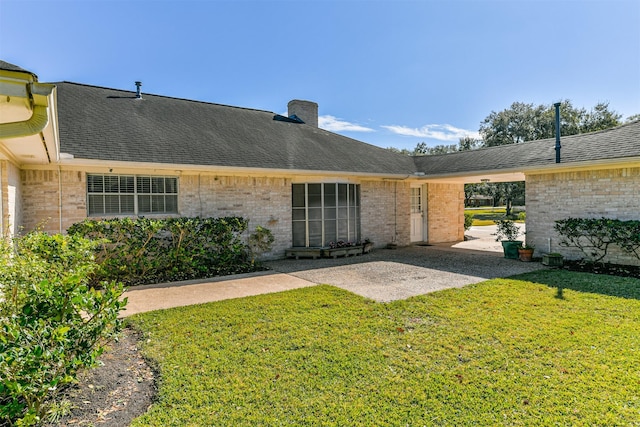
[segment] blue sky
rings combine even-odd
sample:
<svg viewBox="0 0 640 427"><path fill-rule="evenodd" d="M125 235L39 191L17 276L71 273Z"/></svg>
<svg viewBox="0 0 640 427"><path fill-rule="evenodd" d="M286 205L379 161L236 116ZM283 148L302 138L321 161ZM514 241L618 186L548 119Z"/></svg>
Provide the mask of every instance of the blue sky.
<svg viewBox="0 0 640 427"><path fill-rule="evenodd" d="M92 0L74 1L0 0L0 58L36 73L41 81L68 81L135 91L134 80L143 81L143 92L285 113L289 99L307 99L319 103L320 127L379 146L413 149L420 141L429 145L454 144L464 135L476 135L480 122L492 112L507 109L514 101L545 105L569 98L575 107L593 108L599 101L609 102L611 108L626 117L640 113L640 0L536 0L365 1L361 0L221 1Z"/></svg>

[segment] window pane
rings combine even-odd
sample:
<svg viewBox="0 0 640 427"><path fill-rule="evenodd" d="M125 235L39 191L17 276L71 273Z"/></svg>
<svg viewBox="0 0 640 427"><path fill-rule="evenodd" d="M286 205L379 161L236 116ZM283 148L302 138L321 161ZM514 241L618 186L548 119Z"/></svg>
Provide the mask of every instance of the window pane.
<svg viewBox="0 0 640 427"><path fill-rule="evenodd" d="M163 194L165 192L164 183L165 182L164 178L153 177L151 180L152 184L152 188L151 192L154 193L158 194L159 193Z"/></svg>
<svg viewBox="0 0 640 427"><path fill-rule="evenodd" d="M309 207L322 207L321 188L322 188L321 184L308 184L308 203Z"/></svg>
<svg viewBox="0 0 640 427"><path fill-rule="evenodd" d="M121 195L120 198L120 213L125 214L131 214L135 213L134 204L134 195Z"/></svg>
<svg viewBox="0 0 640 427"><path fill-rule="evenodd" d="M151 196L149 195L138 195L138 213L150 213L151 211Z"/></svg>
<svg viewBox="0 0 640 427"><path fill-rule="evenodd" d="M117 176L104 176L104 190L105 192L114 193L118 193L119 191L119 177Z"/></svg>
<svg viewBox="0 0 640 427"><path fill-rule="evenodd" d="M102 195L88 195L88 211L89 215L96 214L104 214L104 201Z"/></svg>
<svg viewBox="0 0 640 427"><path fill-rule="evenodd" d="M103 176L101 175L88 175L87 178L87 184L88 192L93 193L97 192L101 194L104 190L103 180Z"/></svg>
<svg viewBox="0 0 640 427"><path fill-rule="evenodd" d="M294 208L292 212L292 219L295 220L305 220L305 209L298 208Z"/></svg>
<svg viewBox="0 0 640 427"><path fill-rule="evenodd" d="M104 209L105 213L118 214L120 213L120 197L117 195L104 195Z"/></svg>
<svg viewBox="0 0 640 427"><path fill-rule="evenodd" d="M169 195L165 196L165 208L167 213L176 213L178 212L177 205L178 201L177 200L177 195Z"/></svg>
<svg viewBox="0 0 640 427"><path fill-rule="evenodd" d="M342 219L346 219L347 217L347 208L345 207L340 207L342 208L338 208L338 218Z"/></svg>
<svg viewBox="0 0 640 427"><path fill-rule="evenodd" d="M328 243L333 241L334 242L338 240L337 238L336 231L337 225L335 220L331 221L325 221L324 226L325 224L325 245L328 245Z"/></svg>
<svg viewBox="0 0 640 427"><path fill-rule="evenodd" d="M168 194L177 194L177 178L165 178L165 192Z"/></svg>
<svg viewBox="0 0 640 427"><path fill-rule="evenodd" d="M336 219L336 209L335 207L327 208L325 206L324 215L324 219L327 220L332 220Z"/></svg>
<svg viewBox="0 0 640 427"><path fill-rule="evenodd" d="M345 219L341 219L337 221L338 225L337 235L337 239L340 240L348 241L349 237L347 231L347 220Z"/></svg>
<svg viewBox="0 0 640 427"><path fill-rule="evenodd" d="M325 207L331 207L336 205L336 184L324 184L324 203Z"/></svg>
<svg viewBox="0 0 640 427"><path fill-rule="evenodd" d="M351 200L352 205L359 206L360 204L360 186L358 185L353 185L354 192L352 202Z"/></svg>
<svg viewBox="0 0 640 427"><path fill-rule="evenodd" d="M347 184L338 184L338 205L341 206L347 206Z"/></svg>
<svg viewBox="0 0 640 427"><path fill-rule="evenodd" d="M147 193L147 194L151 192L151 181L150 177L137 177L137 189L138 193Z"/></svg>
<svg viewBox="0 0 640 427"><path fill-rule="evenodd" d="M293 237L293 246L299 246L303 247L306 246L306 226L305 222L294 222L292 227Z"/></svg>
<svg viewBox="0 0 640 427"><path fill-rule="evenodd" d="M321 236L322 228L322 221L309 221L309 246L316 247L322 246L322 234Z"/></svg>
<svg viewBox="0 0 640 427"><path fill-rule="evenodd" d="M164 195L152 195L151 198L151 202L152 204L151 208L152 212L157 213L161 213L165 211L164 199Z"/></svg>
<svg viewBox="0 0 640 427"><path fill-rule="evenodd" d="M134 177L132 176L121 176L119 177L120 185L120 192L123 193L134 193Z"/></svg>
<svg viewBox="0 0 640 427"><path fill-rule="evenodd" d="M305 207L305 184L292 184L292 207Z"/></svg>
<svg viewBox="0 0 640 427"><path fill-rule="evenodd" d="M321 220L322 218L322 209L320 208L309 208L308 211L308 219L311 220Z"/></svg>

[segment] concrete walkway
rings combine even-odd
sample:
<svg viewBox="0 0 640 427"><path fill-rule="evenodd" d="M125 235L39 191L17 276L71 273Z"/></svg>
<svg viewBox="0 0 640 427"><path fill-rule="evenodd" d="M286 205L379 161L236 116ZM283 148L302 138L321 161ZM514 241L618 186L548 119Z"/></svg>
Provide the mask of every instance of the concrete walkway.
<svg viewBox="0 0 640 427"><path fill-rule="evenodd" d="M355 257L331 259L286 259L266 263L270 271L193 281L133 287L125 293L129 302L123 316L148 311L289 290L319 284L330 284L350 291L379 302L386 302L453 287L459 287L497 277L503 277L544 268L540 263L527 263L503 258L501 246L496 250L492 236L484 226L479 230L470 230L471 239L455 244L441 244L430 246L412 246L393 250L387 249L375 249L369 254Z"/></svg>

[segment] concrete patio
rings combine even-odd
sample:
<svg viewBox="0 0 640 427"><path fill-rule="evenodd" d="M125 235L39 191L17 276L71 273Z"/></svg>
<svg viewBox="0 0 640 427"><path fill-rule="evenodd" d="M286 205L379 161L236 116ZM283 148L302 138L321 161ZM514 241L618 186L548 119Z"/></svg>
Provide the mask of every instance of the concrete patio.
<svg viewBox="0 0 640 427"><path fill-rule="evenodd" d="M386 302L454 287L459 287L497 277L504 277L545 268L539 263L527 263L503 258L499 243L494 241L490 230L483 226L480 230L471 230L469 240L455 244L441 244L430 246L417 245L398 249L377 249L366 255L332 259L287 259L268 262L269 271L176 283L136 286L126 292L129 302L124 317L140 312L282 291L319 284L330 284L350 291L379 302Z"/></svg>

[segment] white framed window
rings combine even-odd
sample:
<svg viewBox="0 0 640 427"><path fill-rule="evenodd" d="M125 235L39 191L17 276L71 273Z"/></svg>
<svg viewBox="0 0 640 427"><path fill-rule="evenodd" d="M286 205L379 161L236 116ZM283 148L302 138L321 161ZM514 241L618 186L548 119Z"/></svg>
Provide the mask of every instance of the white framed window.
<svg viewBox="0 0 640 427"><path fill-rule="evenodd" d="M89 216L118 215L132 215L155 214L178 213L178 177L152 176L87 174L87 211Z"/></svg>
<svg viewBox="0 0 640 427"><path fill-rule="evenodd" d="M411 188L410 203L410 207L411 213L421 213L422 211L422 199L421 188L419 187L414 187L416 188Z"/></svg>
<svg viewBox="0 0 640 427"><path fill-rule="evenodd" d="M303 184L292 184L292 231L294 247L323 247L337 241L356 242L360 240L360 185L343 183L307 183Z"/></svg>

